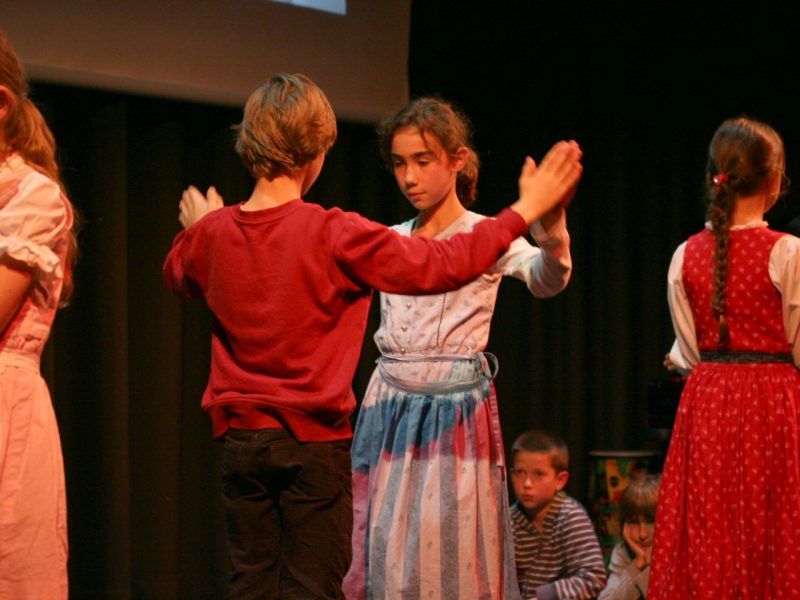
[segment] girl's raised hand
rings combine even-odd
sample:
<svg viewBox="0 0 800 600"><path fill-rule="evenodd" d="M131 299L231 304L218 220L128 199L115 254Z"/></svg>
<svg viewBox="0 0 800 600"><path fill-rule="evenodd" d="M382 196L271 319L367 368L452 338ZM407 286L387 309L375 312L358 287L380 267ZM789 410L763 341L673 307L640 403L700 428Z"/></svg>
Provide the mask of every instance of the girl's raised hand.
<svg viewBox="0 0 800 600"><path fill-rule="evenodd" d="M531 157L526 157L519 180L520 199L510 207L520 214L527 223L536 221L562 203L571 199L582 173L580 161L582 153L576 141L562 141L555 144L538 167Z"/></svg>
<svg viewBox="0 0 800 600"><path fill-rule="evenodd" d="M189 186L183 193L179 205L179 221L184 228L187 228L199 220L208 213L223 207L224 203L223 199L213 186L209 187L206 197L194 186Z"/></svg>

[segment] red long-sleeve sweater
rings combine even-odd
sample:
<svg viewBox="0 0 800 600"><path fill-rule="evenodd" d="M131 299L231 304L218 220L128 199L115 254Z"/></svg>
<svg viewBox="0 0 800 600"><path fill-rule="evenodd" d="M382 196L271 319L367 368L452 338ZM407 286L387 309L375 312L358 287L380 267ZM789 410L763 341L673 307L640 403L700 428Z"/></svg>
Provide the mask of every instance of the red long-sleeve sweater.
<svg viewBox="0 0 800 600"><path fill-rule="evenodd" d="M356 404L351 387L364 336L372 290L411 294L442 292L462 286L484 272L503 254L512 240L528 231L520 215L508 209L476 226L472 235L458 235L441 242L403 236L356 214L295 200L278 207L257 211L243 211L240 204L214 211L176 237L162 269L166 285L179 296L205 299L214 316L210 375L201 406L211 414L215 437L230 427L249 428L284 427L300 441L326 441L351 437L349 418Z"/></svg>

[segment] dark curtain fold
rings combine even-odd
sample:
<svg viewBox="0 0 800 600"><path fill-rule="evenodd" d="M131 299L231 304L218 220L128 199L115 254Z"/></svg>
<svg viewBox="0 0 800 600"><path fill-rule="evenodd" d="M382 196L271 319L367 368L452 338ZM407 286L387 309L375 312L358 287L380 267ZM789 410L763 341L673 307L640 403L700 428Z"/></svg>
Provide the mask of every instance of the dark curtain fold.
<svg viewBox="0 0 800 600"><path fill-rule="evenodd" d="M707 144L723 119L744 114L771 122L786 138L789 177L796 176L800 114L796 108L798 60L794 27L800 12L796 7L732 9L627 3L612 4L521 2L455 8L450 2L413 1L409 71L411 96L435 94L453 101L472 119L477 149L482 160L477 211L492 214L516 195L516 179L525 153L540 159L555 140L575 138L584 150L584 177L568 214L574 264L573 279L565 292L547 301L532 299L519 282L507 280L501 285L489 347L499 358L498 396L506 448L527 428L544 427L563 435L572 453L570 493L586 501L592 466L590 450L666 449L668 431L648 428L647 382L667 375L660 364L673 339L666 298L666 272L675 247L704 224L703 181ZM770 223L780 228L799 208L791 195L769 214Z"/></svg>
<svg viewBox="0 0 800 600"><path fill-rule="evenodd" d="M702 224L701 183L707 142L720 120L743 112L766 119L785 135L792 177L799 128L795 89L794 10L778 14L681 13L677 10L611 9L602 12L556 11L547 2L503 3L476 9L428 0L413 3L409 78L413 95L437 93L456 102L474 120L476 145L483 162L476 211L492 214L516 198L516 179L525 153L539 158L556 138L575 137L585 150L585 177L568 216L576 271L567 292L546 301L533 299L518 281L502 284L488 350L498 355L501 367L497 383L506 446L527 427L544 426L563 434L573 454L570 493L586 499L591 449L662 447L663 433L647 429L645 381L663 375L661 360L673 340L665 298L665 273L674 247ZM72 598L223 599L226 567L217 449L199 402L208 370L210 318L204 305L174 299L161 284L160 266L178 228L176 204L185 185L216 186L229 203L246 199L253 184L233 152L231 125L240 119L240 110L39 84L32 91L57 135L68 190L84 221L73 305L59 314L43 368L53 392L66 461L71 554L70 567ZM414 214L379 161L372 126L340 123L339 138L308 200L355 210L389 225ZM371 337L377 322L373 313L354 387L360 398L377 355ZM791 197L770 216L778 226L798 211Z"/></svg>

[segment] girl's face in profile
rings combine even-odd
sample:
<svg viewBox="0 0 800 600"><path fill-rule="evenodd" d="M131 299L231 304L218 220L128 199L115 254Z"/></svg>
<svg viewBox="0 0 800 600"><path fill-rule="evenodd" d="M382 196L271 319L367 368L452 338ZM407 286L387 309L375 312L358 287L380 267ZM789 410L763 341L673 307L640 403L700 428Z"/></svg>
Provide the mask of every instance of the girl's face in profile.
<svg viewBox="0 0 800 600"><path fill-rule="evenodd" d="M460 160L452 161L435 136L428 134L423 137L418 128L413 126L408 126L397 130L393 137L391 151L394 175L398 185L405 196L417 210L424 211L435 206L451 194L455 194L455 184L457 173L463 166Z"/></svg>

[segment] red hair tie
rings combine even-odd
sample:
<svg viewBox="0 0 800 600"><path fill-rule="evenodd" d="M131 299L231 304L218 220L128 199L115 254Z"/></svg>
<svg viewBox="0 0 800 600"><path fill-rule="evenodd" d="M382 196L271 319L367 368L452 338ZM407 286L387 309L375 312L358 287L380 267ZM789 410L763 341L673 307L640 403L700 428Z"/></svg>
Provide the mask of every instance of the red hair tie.
<svg viewBox="0 0 800 600"><path fill-rule="evenodd" d="M728 182L730 178L725 174L720 173L713 175L712 180L713 184L718 187Z"/></svg>

